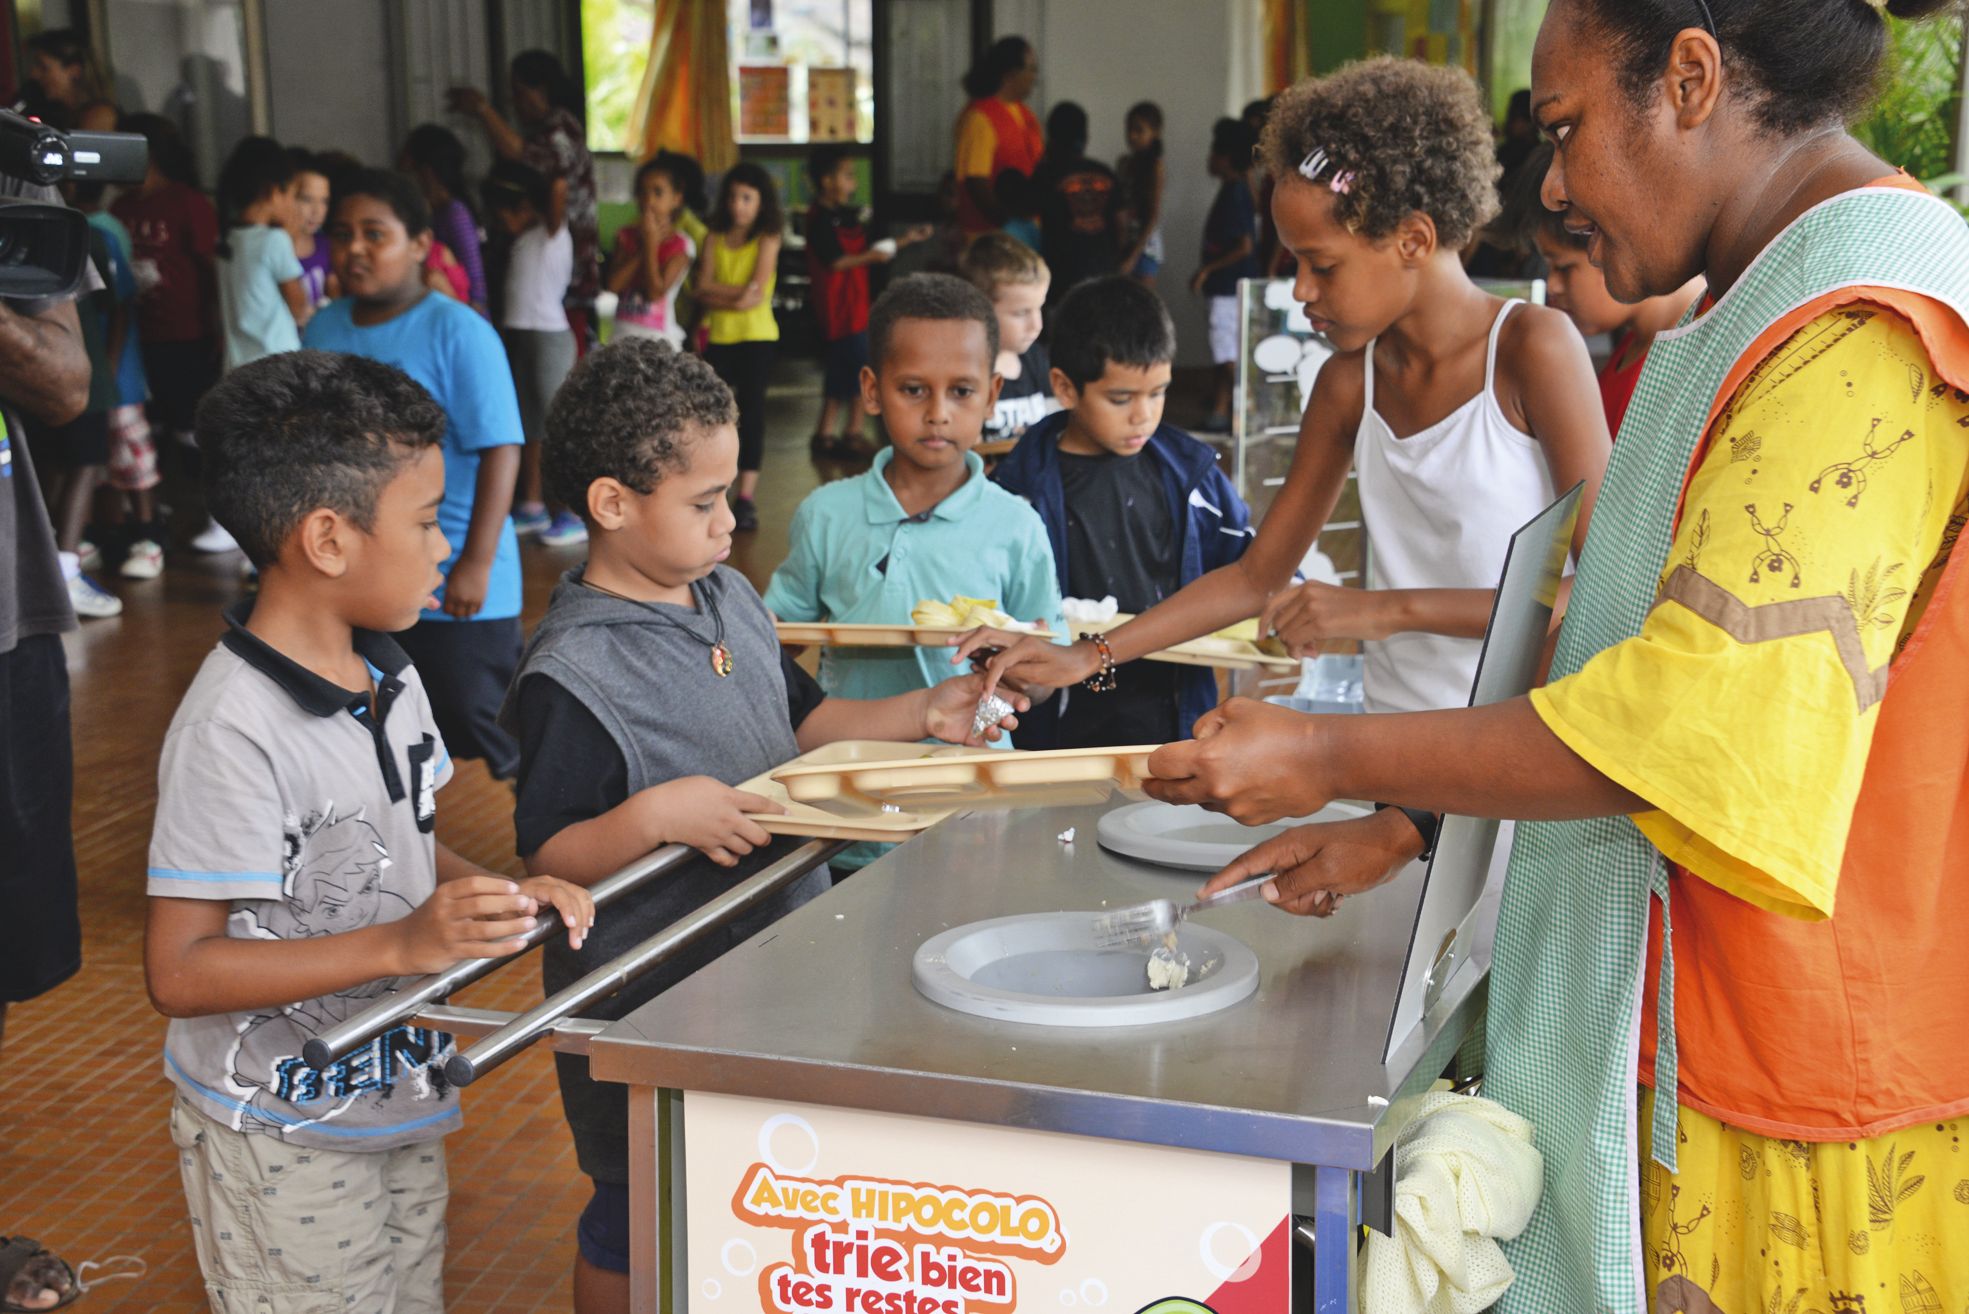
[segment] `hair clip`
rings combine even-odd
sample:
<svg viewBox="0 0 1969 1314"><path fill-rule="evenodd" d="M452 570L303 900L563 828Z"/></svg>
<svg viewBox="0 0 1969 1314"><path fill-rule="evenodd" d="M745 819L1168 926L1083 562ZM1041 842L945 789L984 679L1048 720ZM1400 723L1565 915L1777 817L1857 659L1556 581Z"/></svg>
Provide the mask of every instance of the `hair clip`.
<svg viewBox="0 0 1969 1314"><path fill-rule="evenodd" d="M1335 175L1330 181L1329 186L1332 192L1339 195L1347 195L1351 192L1356 175L1354 171L1343 171Z"/></svg>
<svg viewBox="0 0 1969 1314"><path fill-rule="evenodd" d="M1330 162L1328 154L1324 148L1315 147L1302 161L1298 168L1298 173L1308 182L1317 181L1319 175Z"/></svg>

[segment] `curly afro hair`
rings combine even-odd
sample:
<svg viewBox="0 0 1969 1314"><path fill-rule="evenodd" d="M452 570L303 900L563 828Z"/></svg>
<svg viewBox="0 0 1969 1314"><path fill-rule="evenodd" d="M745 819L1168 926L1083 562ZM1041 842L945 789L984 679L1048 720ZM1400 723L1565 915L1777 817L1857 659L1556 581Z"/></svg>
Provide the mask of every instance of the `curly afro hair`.
<svg viewBox="0 0 1969 1314"><path fill-rule="evenodd" d="M679 353L660 340L632 337L621 339L587 355L569 374L548 408L542 454L542 472L547 496L587 517L589 487L599 478L612 478L639 493L651 493L664 476L686 467L688 445L708 430L737 423L737 407L730 389L701 358Z"/></svg>
<svg viewBox="0 0 1969 1314"><path fill-rule="evenodd" d="M1346 188L1335 193L1337 219L1350 231L1374 241L1389 236L1410 214L1423 213L1433 220L1442 247L1459 250L1496 212L1498 175L1491 124L1475 82L1461 70L1431 66L1412 60L1382 57L1348 65L1330 75L1304 81L1276 97L1259 144L1268 173L1281 180L1301 177L1300 166L1317 149L1328 157L1314 181L1323 187L1345 174L1353 175Z"/></svg>

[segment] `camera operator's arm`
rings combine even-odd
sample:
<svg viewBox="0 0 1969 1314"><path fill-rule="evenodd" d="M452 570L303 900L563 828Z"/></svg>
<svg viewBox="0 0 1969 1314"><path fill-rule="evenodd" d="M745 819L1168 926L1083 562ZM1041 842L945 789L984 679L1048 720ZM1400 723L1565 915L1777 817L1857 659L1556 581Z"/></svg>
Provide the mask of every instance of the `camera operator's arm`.
<svg viewBox="0 0 1969 1314"><path fill-rule="evenodd" d="M64 424L78 416L87 404L91 368L82 342L75 303L66 301L37 308L34 314L22 314L6 301L0 299L0 401L13 404L32 417L50 425Z"/></svg>

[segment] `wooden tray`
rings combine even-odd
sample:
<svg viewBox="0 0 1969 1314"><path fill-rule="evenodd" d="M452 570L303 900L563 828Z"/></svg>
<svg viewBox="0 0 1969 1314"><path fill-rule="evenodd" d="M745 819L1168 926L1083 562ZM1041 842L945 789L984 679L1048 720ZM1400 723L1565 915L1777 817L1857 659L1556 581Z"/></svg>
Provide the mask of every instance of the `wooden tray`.
<svg viewBox="0 0 1969 1314"><path fill-rule="evenodd" d="M822 839L900 843L951 815L956 808L881 811L851 819L794 800L775 777L777 772L807 767L838 768L866 761L918 760L952 750L944 745L852 740L825 745L737 786L741 790L767 797L787 809L784 815L757 814L754 819L770 834Z"/></svg>
<svg viewBox="0 0 1969 1314"><path fill-rule="evenodd" d="M857 821L884 815L885 808L920 814L932 810L1079 805L1102 802L1117 790L1138 795L1147 773L1146 761L1157 745L1028 752L975 749L943 749L910 758L817 765L789 764L770 773L794 802Z"/></svg>
<svg viewBox="0 0 1969 1314"><path fill-rule="evenodd" d="M894 625L775 621L777 638L782 644L798 646L821 644L836 647L950 646L946 640L971 633L975 626L940 626L905 623ZM1022 631L1049 638L1050 631Z"/></svg>

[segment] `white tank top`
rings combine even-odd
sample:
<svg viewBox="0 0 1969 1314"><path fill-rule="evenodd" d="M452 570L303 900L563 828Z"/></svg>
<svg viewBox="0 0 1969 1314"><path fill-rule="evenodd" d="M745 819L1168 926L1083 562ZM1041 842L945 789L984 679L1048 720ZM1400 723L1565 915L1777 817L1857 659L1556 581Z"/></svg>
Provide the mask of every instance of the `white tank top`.
<svg viewBox="0 0 1969 1314"><path fill-rule="evenodd" d="M1375 409L1374 344L1369 345L1364 364L1364 412L1356 438L1355 461L1362 519L1369 546L1369 589L1496 588L1512 534L1553 501L1553 478L1538 442L1511 425L1496 401L1494 390L1498 341L1505 319L1521 302L1513 299L1499 311L1489 337L1483 390L1442 421L1407 438L1397 438ZM1469 701L1482 648L1481 641L1407 631L1365 646L1364 698L1367 712L1402 712L1464 707Z"/></svg>

